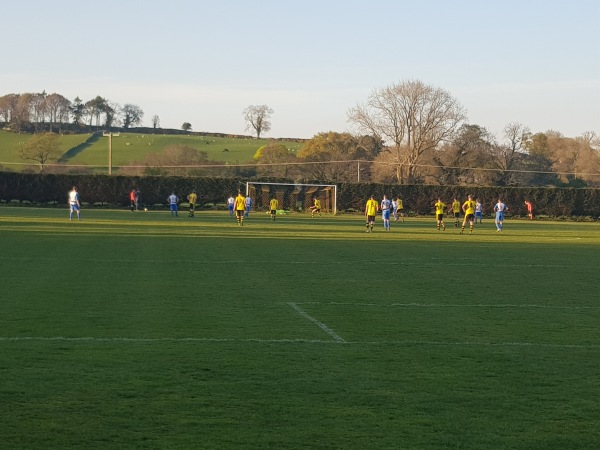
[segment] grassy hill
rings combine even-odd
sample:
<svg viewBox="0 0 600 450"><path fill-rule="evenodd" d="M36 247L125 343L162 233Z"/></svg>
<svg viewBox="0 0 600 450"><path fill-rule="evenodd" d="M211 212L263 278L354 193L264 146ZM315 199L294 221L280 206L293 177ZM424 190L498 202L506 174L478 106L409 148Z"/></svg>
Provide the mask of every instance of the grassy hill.
<svg viewBox="0 0 600 450"><path fill-rule="evenodd" d="M257 149L269 143L269 139L240 138L193 135L148 134L128 132L112 138L112 154L113 166L127 165L132 162L142 161L147 154L161 152L167 147L174 145L185 145L206 152L209 160L233 163L242 163L251 161ZM79 165L102 166L107 164L108 146L108 137L94 137L89 133L85 134L65 135L60 137L61 149L69 154L65 161L66 164ZM19 149L21 145L31 139L32 135L17 134L0 130L0 164L12 170L20 171L26 161L22 160L19 155ZM279 141L293 152L298 151L303 143L291 141Z"/></svg>
<svg viewBox="0 0 600 450"><path fill-rule="evenodd" d="M0 166L4 166L12 170L20 171L24 164L28 165L33 162L22 160L19 154L19 149L34 136L30 134L21 134L0 130ZM90 133L82 134L64 135L60 136L60 149L64 152L85 142L91 135Z"/></svg>

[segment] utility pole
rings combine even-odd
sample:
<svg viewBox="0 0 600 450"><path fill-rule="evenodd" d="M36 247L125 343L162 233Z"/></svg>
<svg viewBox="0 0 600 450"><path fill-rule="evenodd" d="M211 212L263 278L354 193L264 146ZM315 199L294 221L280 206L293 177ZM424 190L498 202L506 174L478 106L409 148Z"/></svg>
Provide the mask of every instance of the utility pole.
<svg viewBox="0 0 600 450"><path fill-rule="evenodd" d="M113 133L109 131L108 132L104 131L102 136L108 137L108 175L112 175L112 138L113 136L117 137L121 134L119 132Z"/></svg>

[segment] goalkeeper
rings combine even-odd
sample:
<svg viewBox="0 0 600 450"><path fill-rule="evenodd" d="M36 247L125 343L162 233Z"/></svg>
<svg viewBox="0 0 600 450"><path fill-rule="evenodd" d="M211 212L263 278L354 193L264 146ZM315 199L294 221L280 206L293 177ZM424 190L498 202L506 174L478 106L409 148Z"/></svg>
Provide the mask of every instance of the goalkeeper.
<svg viewBox="0 0 600 450"><path fill-rule="evenodd" d="M319 199L317 198L315 198L313 199L314 203L309 209L311 210L311 217L314 217L315 213L318 213L320 217L322 217L321 212L321 203Z"/></svg>

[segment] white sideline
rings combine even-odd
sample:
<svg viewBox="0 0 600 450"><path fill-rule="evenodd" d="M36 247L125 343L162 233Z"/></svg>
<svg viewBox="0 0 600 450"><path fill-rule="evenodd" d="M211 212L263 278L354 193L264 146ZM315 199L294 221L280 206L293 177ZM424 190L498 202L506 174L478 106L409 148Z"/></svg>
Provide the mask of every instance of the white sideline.
<svg viewBox="0 0 600 450"><path fill-rule="evenodd" d="M387 260L363 260L359 261L355 260L331 261L310 261L310 265L339 265L370 264L383 266L387 265L394 266L421 266L426 267L440 264L438 265L457 267L511 267L516 268L521 267L532 268L530 267L551 268L572 268L573 266L569 264L518 263L512 263L509 261L505 263L490 263L478 261L468 262L456 262L456 260L450 260L438 258L424 258L421 259L397 261ZM136 259L88 258L81 258L79 262L100 263L113 263L162 264L166 261L162 259ZM213 260L178 259L174 260L169 260L169 263L194 264L225 264L227 265L244 264L248 262L247 260ZM0 256L0 260L17 261L38 261L51 262L67 260L66 258L47 258L12 256ZM277 262L281 265L306 265L308 261L288 261L286 262ZM270 264L273 260L253 260L252 262L258 264ZM587 269L596 270L600 268L591 266L586 266ZM460 258L464 261L471 261L467 258Z"/></svg>
<svg viewBox="0 0 600 450"><path fill-rule="evenodd" d="M406 340L378 341L347 341L338 336L342 340L280 339L267 339L249 338L245 339L223 338L194 338L190 337L174 338L138 338L116 337L75 337L13 336L0 336L0 343L33 341L52 342L117 343L160 343L165 342L188 343L231 343L290 344L299 343L297 344L360 345L370 346L383 345L408 346L423 346L432 347L436 346L465 347L531 347L575 349L600 349L600 344L593 343L585 344L573 344L522 342L513 342L449 341Z"/></svg>
<svg viewBox="0 0 600 450"><path fill-rule="evenodd" d="M339 306L362 307L387 308L396 307L403 307L407 308L411 307L420 308L495 308L500 309L505 308L526 309L524 308L541 309L582 310L593 310L600 309L600 306L590 306L586 305L578 306L552 305L524 304L491 304L487 303L477 304L451 304L429 303L390 303L386 304L372 303L335 302L304 301L300 304L313 305L317 305L321 304Z"/></svg>
<svg viewBox="0 0 600 450"><path fill-rule="evenodd" d="M337 342L346 342L343 338L337 334L323 323L309 315L296 304L297 303L289 302L287 303L303 317L315 324L329 335Z"/></svg>

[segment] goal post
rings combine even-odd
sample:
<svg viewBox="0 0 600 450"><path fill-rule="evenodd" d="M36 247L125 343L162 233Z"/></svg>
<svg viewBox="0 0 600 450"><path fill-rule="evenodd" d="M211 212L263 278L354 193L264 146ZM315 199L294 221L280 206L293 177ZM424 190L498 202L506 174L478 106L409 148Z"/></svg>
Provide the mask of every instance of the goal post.
<svg viewBox="0 0 600 450"><path fill-rule="evenodd" d="M251 196L253 203L253 209L260 210L268 210L271 198L277 198L280 209L298 212L308 211L309 207L313 205L315 197L321 201L321 212L336 215L337 213L337 185L329 184L276 183L247 181L246 184L246 196Z"/></svg>

